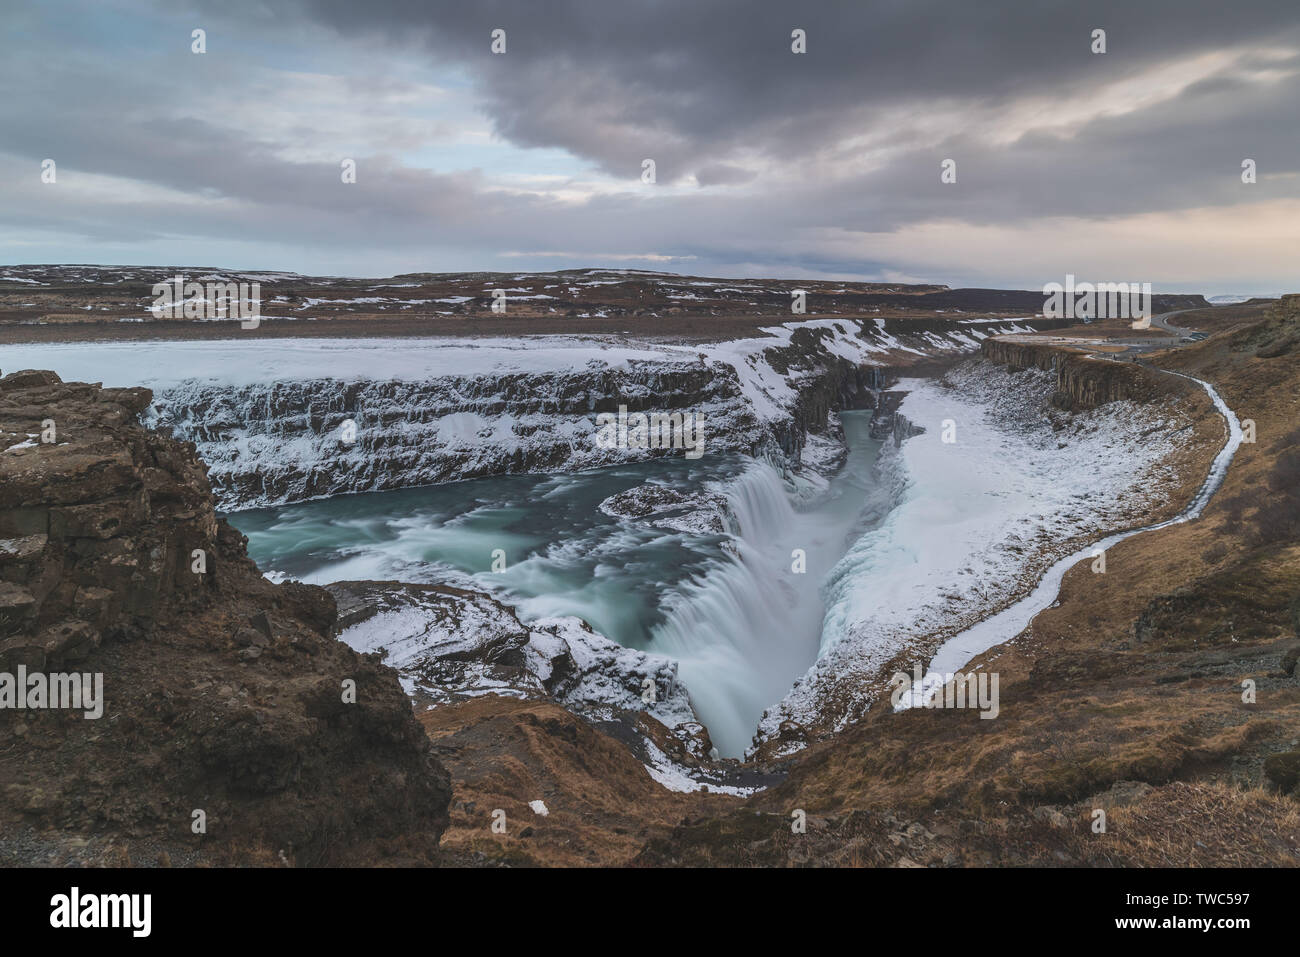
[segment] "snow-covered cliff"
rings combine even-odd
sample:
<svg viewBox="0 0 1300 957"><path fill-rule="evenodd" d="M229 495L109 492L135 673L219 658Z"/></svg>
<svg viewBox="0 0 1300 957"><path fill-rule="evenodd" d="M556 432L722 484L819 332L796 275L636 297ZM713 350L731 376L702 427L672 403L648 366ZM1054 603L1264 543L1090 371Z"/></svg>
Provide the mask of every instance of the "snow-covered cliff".
<svg viewBox="0 0 1300 957"><path fill-rule="evenodd" d="M596 442L600 412L691 412L703 418L707 451L736 451L799 460L808 432L823 428L833 408L871 407L881 368L928 356L973 351L991 334L1027 329L1024 319L993 322L937 320L905 324L872 319L795 321L764 329L759 337L715 343L667 344L620 337L539 336L510 339L311 339L59 344L0 348L3 368L51 367L66 379L151 387L155 396L145 420L196 444L222 508L229 510L287 503L345 493L426 485L493 474L568 471L677 453L674 449L604 448Z"/></svg>

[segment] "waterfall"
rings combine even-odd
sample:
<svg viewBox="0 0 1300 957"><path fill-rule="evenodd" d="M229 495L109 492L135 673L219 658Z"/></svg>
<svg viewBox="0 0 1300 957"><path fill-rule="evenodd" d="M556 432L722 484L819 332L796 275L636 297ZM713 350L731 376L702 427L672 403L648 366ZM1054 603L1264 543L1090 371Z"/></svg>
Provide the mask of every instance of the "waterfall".
<svg viewBox="0 0 1300 957"><path fill-rule="evenodd" d="M752 544L767 543L789 529L797 518L785 484L776 469L766 461L756 461L723 491L728 501L728 523L733 533Z"/></svg>
<svg viewBox="0 0 1300 957"><path fill-rule="evenodd" d="M647 458L644 450L602 448L596 441L595 406L606 397L631 394L656 396L667 408L690 408L709 420L709 451L748 450L754 442L752 413L733 382L692 366L666 364L600 372L516 373L403 380L309 378L245 384L189 379L157 386L144 423L196 444L223 510L272 506L360 492L425 486L483 476L529 472L573 471Z"/></svg>
<svg viewBox="0 0 1300 957"><path fill-rule="evenodd" d="M740 756L748 745L762 710L785 695L791 681L805 671L816 655L822 610L818 590L820 576L814 572L792 574L790 551L797 546L799 519L780 476L767 462L756 462L727 490L734 536L727 549L705 571L679 586L669 600L666 620L652 631L651 650L679 660L679 674L691 693L693 706L722 755Z"/></svg>
<svg viewBox="0 0 1300 957"><path fill-rule="evenodd" d="M762 711L781 699L816 659L820 647L824 608L820 584L842 555L872 486L870 476L877 445L866 440L868 417L861 413L845 417L852 456L833 492L806 511L792 507L790 492L777 469L765 461L755 461L725 489L733 537L714 563L673 591L665 608L666 620L653 630L650 650L675 658L696 712L723 756L740 756L748 748ZM798 572L795 549L803 553Z"/></svg>

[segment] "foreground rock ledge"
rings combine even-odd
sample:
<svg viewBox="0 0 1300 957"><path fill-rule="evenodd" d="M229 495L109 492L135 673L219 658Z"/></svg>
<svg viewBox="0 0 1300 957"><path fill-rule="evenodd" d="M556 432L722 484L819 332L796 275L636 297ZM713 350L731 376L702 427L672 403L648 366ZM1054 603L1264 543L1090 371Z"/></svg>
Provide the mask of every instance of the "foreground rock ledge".
<svg viewBox="0 0 1300 957"><path fill-rule="evenodd" d="M431 860L446 822L451 787L392 670L334 639L335 602L326 590L294 583L273 586L246 556L246 539L217 517L205 469L191 444L176 441L136 424L150 391L63 382L52 372L24 371L0 377L0 672L30 671L103 673L103 716L88 720L80 710L0 709L0 864L413 863ZM355 681L355 703L344 703L344 681ZM194 834L195 811L203 811L207 833Z"/></svg>

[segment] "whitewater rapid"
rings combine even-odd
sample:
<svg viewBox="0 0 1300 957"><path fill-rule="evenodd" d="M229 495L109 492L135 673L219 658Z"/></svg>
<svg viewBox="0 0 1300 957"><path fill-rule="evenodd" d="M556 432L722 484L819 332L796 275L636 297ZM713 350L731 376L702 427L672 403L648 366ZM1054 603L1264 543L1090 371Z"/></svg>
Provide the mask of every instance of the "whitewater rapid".
<svg viewBox="0 0 1300 957"><path fill-rule="evenodd" d="M780 474L767 462L757 461L724 489L734 521L734 554L718 561L668 594L665 622L654 628L651 648L679 661L679 671L698 714L723 756L739 756L749 747L761 713L784 696L794 681L815 661L820 651L826 607L823 584L856 537L888 511L888 496L874 479L878 444L868 439L869 414L845 413L843 420L850 455L825 494L810 506L797 509Z"/></svg>
<svg viewBox="0 0 1300 957"><path fill-rule="evenodd" d="M695 462L677 458L562 474L498 476L422 488L369 493L236 512L227 516L249 539L249 555L269 574L321 585L351 580L441 583L486 592L514 608L523 623L573 616L620 645L674 661L693 708L722 756L743 755L764 709L780 699L819 653L824 609L821 584L857 534L889 509L873 476L880 443L869 437L870 412L850 412L841 417L848 450L846 465L827 481L797 490L782 471L766 460L717 454ZM691 522L676 526L653 515L626 518L604 506L617 497L660 485L676 491L708 512L721 500L725 530Z"/></svg>

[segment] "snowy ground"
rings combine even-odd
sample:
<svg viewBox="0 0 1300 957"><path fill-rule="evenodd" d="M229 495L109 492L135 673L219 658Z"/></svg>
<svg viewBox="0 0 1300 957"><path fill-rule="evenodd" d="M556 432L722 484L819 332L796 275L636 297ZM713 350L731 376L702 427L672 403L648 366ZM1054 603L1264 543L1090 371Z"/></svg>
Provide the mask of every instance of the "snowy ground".
<svg viewBox="0 0 1300 957"><path fill-rule="evenodd" d="M897 386L908 391L899 413L925 432L886 450L879 461L899 503L883 524L860 539L828 577L825 587L827 602L821 657L787 697L762 718L760 736L775 737L783 720L807 726L842 728L867 706L881 687L879 669L902 651L912 649L923 667L937 644L1015 599L1078 538L1139 523L1152 505L1163 502L1176 477L1163 460L1192 436L1192 422L1168 406L1118 402L1071 416L1053 413L1063 428L1055 430L1045 402L1055 387L1053 374L1032 370L1014 373L987 362L970 362L955 370L944 384L919 379ZM943 442L946 425L955 441Z"/></svg>

